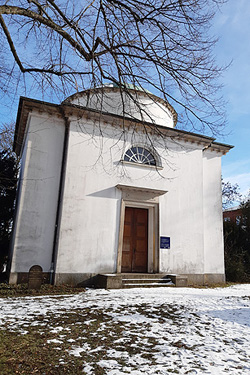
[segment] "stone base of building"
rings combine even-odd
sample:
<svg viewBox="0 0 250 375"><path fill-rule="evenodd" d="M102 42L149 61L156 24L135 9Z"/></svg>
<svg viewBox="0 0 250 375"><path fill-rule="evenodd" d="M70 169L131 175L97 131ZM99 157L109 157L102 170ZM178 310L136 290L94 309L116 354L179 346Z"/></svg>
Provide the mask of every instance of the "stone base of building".
<svg viewBox="0 0 250 375"><path fill-rule="evenodd" d="M187 280L188 286L204 285L208 285L225 284L226 280L225 278L225 274L218 274L212 273L209 273L205 274L180 274L187 277Z"/></svg>
<svg viewBox="0 0 250 375"><path fill-rule="evenodd" d="M110 277L108 281L106 277L93 273L61 273L55 275L54 285L64 285L94 287L115 288L119 288L119 285L121 285L121 281L118 276L120 274L108 274L111 276L116 276L116 278ZM225 283L225 274L184 274L174 275L168 274L173 280L176 286L197 286L223 284ZM17 284L28 283L29 272L18 272L16 273L11 273L9 279L9 284ZM43 272L43 283L47 285L50 281L50 276L49 272Z"/></svg>
<svg viewBox="0 0 250 375"><path fill-rule="evenodd" d="M86 287L95 287L95 282L97 275L96 273L56 273L55 276L54 284L57 285L66 285Z"/></svg>
<svg viewBox="0 0 250 375"><path fill-rule="evenodd" d="M24 284L28 283L29 277L29 272L13 272L15 273L10 273L9 278L9 284L12 285L20 284ZM43 272L42 275L42 284L49 284L50 282L50 273L48 272Z"/></svg>
<svg viewBox="0 0 250 375"><path fill-rule="evenodd" d="M225 274L179 274L177 282L180 287L184 281L181 281L181 277L187 279L187 286L194 286L198 285L199 286L208 285L223 284L226 282L225 278ZM64 273L56 274L55 279L55 285L59 285L63 284L74 285L87 286L92 287L96 285L96 281L98 275L93 273L76 274ZM104 285L106 282L106 277L101 278L103 279L99 278L98 285ZM111 276L119 275L114 273L110 273L110 277ZM171 275L169 272L168 275L174 278L177 275ZM108 284L106 287L109 288Z"/></svg>

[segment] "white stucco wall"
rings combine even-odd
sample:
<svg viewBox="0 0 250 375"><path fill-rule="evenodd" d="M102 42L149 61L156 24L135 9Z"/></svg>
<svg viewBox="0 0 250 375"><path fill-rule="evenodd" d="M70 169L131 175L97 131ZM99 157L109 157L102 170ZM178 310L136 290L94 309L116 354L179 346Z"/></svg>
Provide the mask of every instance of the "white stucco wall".
<svg viewBox="0 0 250 375"><path fill-rule="evenodd" d="M215 221L213 209L209 209L212 198L204 204L204 187L203 177L213 175L214 162L203 162L203 156L202 145L168 141L168 144L163 144L158 140L157 150L162 159L162 169L158 171L153 168L141 165L124 164L120 162L124 152L131 144L147 142L145 135L138 132L126 136L125 140L121 135L122 129L112 127L107 124L92 123L82 119L78 121L71 121L64 193L58 249L58 256L56 273L93 273L116 272L116 267L121 199L121 192L114 187L118 184L129 185L169 191L164 195L160 197L159 212L159 235L171 237L171 249L160 251L160 272L203 274L205 272L212 272L210 266L204 264L221 263L217 257L221 257L221 247L217 256L215 249L212 258L208 261L208 236L209 228L208 224ZM214 230L214 246L221 245L221 234ZM217 195L213 203L219 202L220 196L217 188L212 192ZM211 182L218 178L217 171ZM102 135L99 134L99 127L102 127ZM216 270L221 273L221 266Z"/></svg>
<svg viewBox="0 0 250 375"><path fill-rule="evenodd" d="M223 231L222 203L221 194L221 155L213 153L208 150L204 152L203 165L203 181L204 209L204 273L224 273L224 254Z"/></svg>
<svg viewBox="0 0 250 375"><path fill-rule="evenodd" d="M203 145L180 140L166 139L151 134L150 138L137 127L125 130L114 117L110 117L111 125L106 117L105 123L85 117L75 117L71 114L70 125L61 208L57 248L56 274L91 274L116 272L122 191L114 187L119 184L150 189L164 190L168 192L159 197L159 236L170 237L171 249L159 250L159 272L201 275L206 274L224 274L220 174L220 154L207 150L203 151ZM52 254L65 128L64 120L54 117L33 112L29 116L28 134L25 143L23 154L22 176L20 183L20 193L14 235L13 259L11 273L27 272L32 265L40 264L45 272L50 270ZM133 145L143 145L151 149L152 141L161 160L160 169L140 164L122 162L125 151Z"/></svg>
<svg viewBox="0 0 250 375"><path fill-rule="evenodd" d="M28 132L25 143L22 159L22 170L20 182L20 192L17 209L12 251L13 255L11 269L11 273L20 272L28 272L30 267L35 264L41 265L44 271L49 271L51 264L51 259L53 243L59 184L65 126L62 120L33 112L29 117L28 122Z"/></svg>
<svg viewBox="0 0 250 375"><path fill-rule="evenodd" d="M176 168L175 177L167 184L168 194L160 198L160 235L170 237L171 245L170 249L161 249L160 266L162 272L166 272L186 274L191 273L200 274L204 272L203 235L203 180L202 176L203 172L202 153L202 149L194 150L179 151L176 156Z"/></svg>

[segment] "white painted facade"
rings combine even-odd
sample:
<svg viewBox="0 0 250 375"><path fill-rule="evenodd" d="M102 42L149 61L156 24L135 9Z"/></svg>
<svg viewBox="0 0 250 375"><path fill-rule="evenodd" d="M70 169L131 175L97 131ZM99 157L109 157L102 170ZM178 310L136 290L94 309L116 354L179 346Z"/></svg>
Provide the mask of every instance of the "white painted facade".
<svg viewBox="0 0 250 375"><path fill-rule="evenodd" d="M97 274L121 272L121 257L124 222L124 211L126 207L139 207L148 209L148 259L147 272L187 275L189 283L224 282L224 268L221 197L221 157L232 147L217 143L211 138L174 129L175 121L173 109L154 98L150 110L151 124L141 122L136 113L126 118L119 116L119 110L115 111L107 106L108 99L114 103L118 91L108 88L105 107L94 107L94 98L91 105L86 100L86 93L76 95L58 106L23 98L20 103L16 134L16 148L22 155L22 168L13 243L10 282L15 283L24 280L31 266L38 263L47 275L53 269L55 283L79 283ZM123 161L124 153L134 145L144 147L155 155L157 166L153 166ZM160 236L170 237L170 249L160 249ZM149 102L144 93L135 94ZM152 133L149 139L146 132Z"/></svg>

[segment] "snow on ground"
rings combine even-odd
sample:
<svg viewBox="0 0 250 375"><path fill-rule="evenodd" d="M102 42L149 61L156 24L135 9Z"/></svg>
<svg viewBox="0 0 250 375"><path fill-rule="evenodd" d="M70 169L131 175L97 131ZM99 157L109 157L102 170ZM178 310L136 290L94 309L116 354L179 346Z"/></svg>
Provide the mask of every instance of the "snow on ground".
<svg viewBox="0 0 250 375"><path fill-rule="evenodd" d="M70 356L81 358L83 374L95 374L96 366L103 368L104 374L112 375L171 374L212 374L249 375L250 369L250 285L238 285L226 288L207 289L185 288L155 288L115 290L88 290L77 295L61 296L28 297L0 299L0 328L19 332L24 335L28 333L28 327L34 327L42 334L46 327L54 334L54 339L47 340L48 345L56 345L53 349L58 350L65 342L72 343L71 349L67 352ZM76 316L74 325L53 326L51 317L64 318L70 314ZM65 360L62 353L59 363L63 364ZM77 336L71 336L78 326Z"/></svg>

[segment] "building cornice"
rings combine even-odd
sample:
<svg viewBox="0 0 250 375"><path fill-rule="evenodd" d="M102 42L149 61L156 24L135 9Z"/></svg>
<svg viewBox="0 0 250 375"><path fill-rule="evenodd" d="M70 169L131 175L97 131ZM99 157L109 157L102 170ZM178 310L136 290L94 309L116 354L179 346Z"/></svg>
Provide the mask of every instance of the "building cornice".
<svg viewBox="0 0 250 375"><path fill-rule="evenodd" d="M215 138L206 136L191 132L174 128L170 128L148 122L143 122L137 119L100 111L86 107L83 107L65 102L61 104L56 104L23 97L21 97L19 103L13 149L19 155L21 151L27 124L28 114L34 111L41 113L45 113L49 115L55 115L62 118L62 112L69 118L73 116L89 118L99 121L101 116L104 121L116 124L119 122L120 125L130 127L131 125L145 128L150 133L167 137L176 141L182 140L183 141L193 143L204 146L204 150L208 149L211 151L226 154L233 146L216 142L215 143Z"/></svg>

